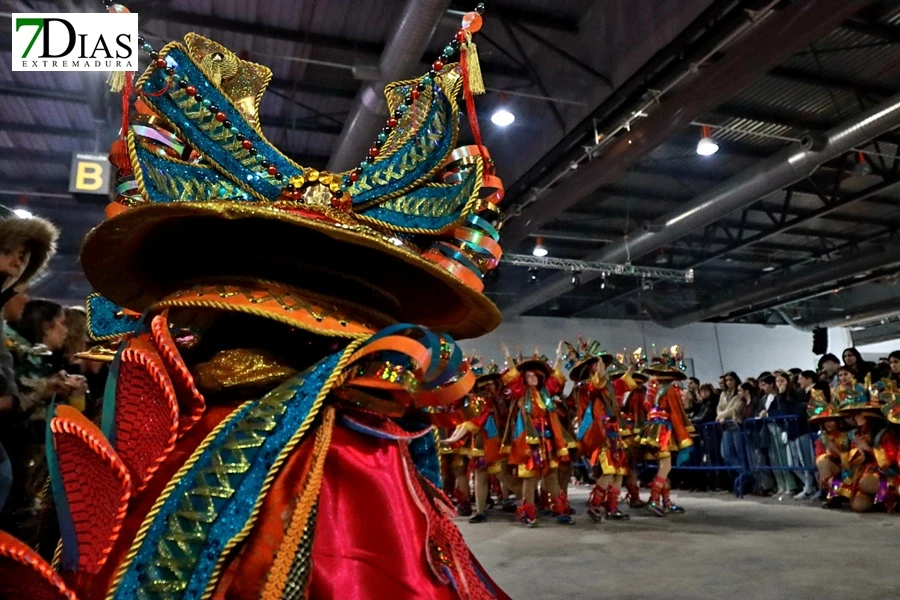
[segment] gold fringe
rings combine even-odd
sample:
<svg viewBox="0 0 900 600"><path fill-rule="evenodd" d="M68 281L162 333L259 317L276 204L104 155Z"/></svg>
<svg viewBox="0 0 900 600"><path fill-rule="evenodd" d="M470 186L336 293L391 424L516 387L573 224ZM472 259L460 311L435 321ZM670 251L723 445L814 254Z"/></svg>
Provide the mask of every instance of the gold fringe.
<svg viewBox="0 0 900 600"><path fill-rule="evenodd" d="M468 80L471 91L473 95L481 95L486 92L480 66L480 62L478 57L476 44L472 41L471 34L467 32L465 46Z"/></svg>
<svg viewBox="0 0 900 600"><path fill-rule="evenodd" d="M115 93L119 93L123 90L125 83L125 72L121 71L112 71L107 78L107 83L111 92Z"/></svg>

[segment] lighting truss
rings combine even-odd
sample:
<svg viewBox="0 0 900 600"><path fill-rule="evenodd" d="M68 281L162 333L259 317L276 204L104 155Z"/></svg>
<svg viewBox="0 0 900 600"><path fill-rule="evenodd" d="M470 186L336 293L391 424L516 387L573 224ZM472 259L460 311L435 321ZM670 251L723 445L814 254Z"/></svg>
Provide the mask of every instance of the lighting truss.
<svg viewBox="0 0 900 600"><path fill-rule="evenodd" d="M511 265L568 271L573 273L598 272L611 275L640 277L646 279L685 282L694 282L694 269L683 270L610 263L550 257L538 257L530 255L510 254L505 254L502 259L502 263Z"/></svg>

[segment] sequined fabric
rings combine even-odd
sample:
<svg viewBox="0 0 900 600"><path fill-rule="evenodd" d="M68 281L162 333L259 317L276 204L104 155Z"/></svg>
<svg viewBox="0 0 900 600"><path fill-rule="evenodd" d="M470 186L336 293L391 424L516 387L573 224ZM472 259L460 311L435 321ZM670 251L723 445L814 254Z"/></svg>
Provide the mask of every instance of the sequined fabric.
<svg viewBox="0 0 900 600"><path fill-rule="evenodd" d="M296 374L296 370L286 365L271 354L259 350L243 349L220 351L208 361L194 366L194 373L197 385L206 393L214 393L229 388L270 388Z"/></svg>

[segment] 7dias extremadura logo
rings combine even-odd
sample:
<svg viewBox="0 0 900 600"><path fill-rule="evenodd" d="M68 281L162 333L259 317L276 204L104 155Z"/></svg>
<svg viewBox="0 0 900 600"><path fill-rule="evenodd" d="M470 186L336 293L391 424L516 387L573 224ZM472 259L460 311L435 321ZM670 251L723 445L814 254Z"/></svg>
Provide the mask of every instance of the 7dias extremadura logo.
<svg viewBox="0 0 900 600"><path fill-rule="evenodd" d="M138 66L137 42L138 34L138 15L126 13L115 14L103 13L14 13L12 32L12 71L135 71Z"/></svg>

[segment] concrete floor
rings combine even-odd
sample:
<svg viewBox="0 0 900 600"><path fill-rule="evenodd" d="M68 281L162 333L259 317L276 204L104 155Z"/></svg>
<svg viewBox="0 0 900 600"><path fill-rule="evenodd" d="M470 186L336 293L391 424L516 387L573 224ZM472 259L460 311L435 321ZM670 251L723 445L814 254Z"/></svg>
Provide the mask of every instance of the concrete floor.
<svg viewBox="0 0 900 600"><path fill-rule="evenodd" d="M569 491L572 505L578 512L575 526L559 526L550 518L543 518L536 529L528 529L514 522L513 515L489 510L489 522L472 526L463 517L456 520L472 550L497 583L514 599L706 600L835 599L895 600L900 598L900 515L872 514L863 515L819 509L820 503L749 498L740 500L725 494L672 494L687 514L657 518L643 511L631 510L631 521L594 524L583 513L588 490L583 487Z"/></svg>

